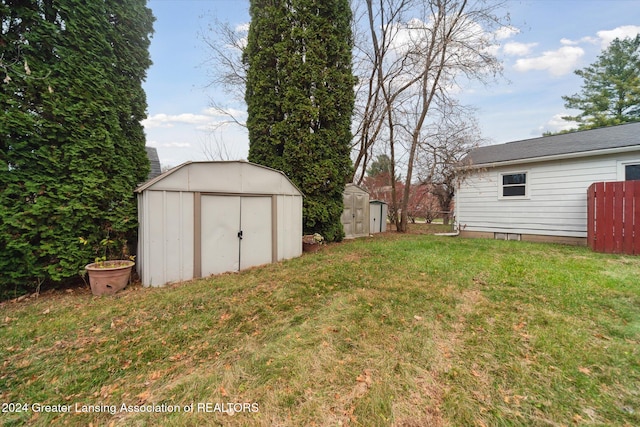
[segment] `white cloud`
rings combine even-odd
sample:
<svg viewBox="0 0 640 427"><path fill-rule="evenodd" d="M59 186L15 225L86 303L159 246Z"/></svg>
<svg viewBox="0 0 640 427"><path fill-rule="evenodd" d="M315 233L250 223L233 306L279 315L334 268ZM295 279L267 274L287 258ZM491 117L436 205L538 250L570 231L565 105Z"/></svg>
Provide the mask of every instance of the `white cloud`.
<svg viewBox="0 0 640 427"><path fill-rule="evenodd" d="M237 25L235 28L235 31L239 33L246 33L248 32L250 27L250 23L248 22Z"/></svg>
<svg viewBox="0 0 640 427"><path fill-rule="evenodd" d="M512 42L504 45L503 50L505 54L515 56L524 56L529 54L532 48L538 45L538 43L526 43Z"/></svg>
<svg viewBox="0 0 640 427"><path fill-rule="evenodd" d="M183 142L159 142L156 140L150 140L152 141L147 141L146 145L151 147L162 148L188 148L192 147L192 144Z"/></svg>
<svg viewBox="0 0 640 427"><path fill-rule="evenodd" d="M176 115L172 115L161 113L151 116L141 121L141 122L145 128L169 128L173 127L177 124L199 124L206 123L212 120L211 116L198 114L184 113Z"/></svg>
<svg viewBox="0 0 640 427"><path fill-rule="evenodd" d="M567 74L574 70L579 60L585 53L582 48L573 46L564 46L554 51L546 51L540 56L532 58L526 58L518 59L514 67L517 71L524 72L532 70L547 70L551 75L558 76Z"/></svg>
<svg viewBox="0 0 640 427"><path fill-rule="evenodd" d="M495 36L497 40L504 40L509 38L515 35L520 33L520 29L510 26L502 26L504 27L500 27L495 33Z"/></svg>
<svg viewBox="0 0 640 427"><path fill-rule="evenodd" d="M608 30L598 31L597 35L600 39L602 49L606 48L615 38L623 39L627 37L634 37L640 33L640 26L630 25L618 27L612 30Z"/></svg>
<svg viewBox="0 0 640 427"><path fill-rule="evenodd" d="M179 125L195 125L196 129L202 130L206 130L222 122L228 121L229 117L220 113L212 108L207 108L199 114L190 113L172 114L159 113L150 116L141 122L146 129L159 128L173 128ZM240 119L246 116L246 111L235 109L229 109L229 112L235 117Z"/></svg>
<svg viewBox="0 0 640 427"><path fill-rule="evenodd" d="M189 143L173 142L168 143L160 144L159 147L168 148L189 148L193 146Z"/></svg>
<svg viewBox="0 0 640 427"><path fill-rule="evenodd" d="M586 36L576 40L571 40L566 38L562 38L560 41L561 44L567 46L575 46L583 43L596 44L598 43L598 39L593 37L587 36Z"/></svg>
<svg viewBox="0 0 640 427"><path fill-rule="evenodd" d="M551 132L556 133L564 130L568 130L576 127L575 122L566 121L561 118L567 115L567 113L560 113L554 115L548 122L541 126L537 130L539 135L545 132Z"/></svg>

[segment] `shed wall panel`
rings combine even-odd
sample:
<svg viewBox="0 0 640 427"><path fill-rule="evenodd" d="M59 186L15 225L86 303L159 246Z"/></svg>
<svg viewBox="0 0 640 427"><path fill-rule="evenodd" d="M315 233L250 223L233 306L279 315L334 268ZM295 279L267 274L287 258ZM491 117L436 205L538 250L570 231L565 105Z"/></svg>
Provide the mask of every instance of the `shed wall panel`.
<svg viewBox="0 0 640 427"><path fill-rule="evenodd" d="M277 246L278 250L277 261L299 257L302 253L302 242L301 237L303 233L302 224L302 198L298 196L281 195L277 197L277 210L278 214L276 223L277 225Z"/></svg>
<svg viewBox="0 0 640 427"><path fill-rule="evenodd" d="M193 197L192 193L157 191L149 191L144 194L146 201L146 209L144 210L145 238L148 243L144 247L143 258L146 268L143 274L143 284L153 286L159 286L172 282L188 280L192 277L193 265Z"/></svg>

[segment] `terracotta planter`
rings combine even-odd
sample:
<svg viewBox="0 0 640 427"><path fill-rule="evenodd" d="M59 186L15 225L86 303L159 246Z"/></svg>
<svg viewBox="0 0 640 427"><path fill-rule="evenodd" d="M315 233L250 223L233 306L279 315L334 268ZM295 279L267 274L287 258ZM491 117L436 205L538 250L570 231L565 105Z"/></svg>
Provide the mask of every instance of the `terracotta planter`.
<svg viewBox="0 0 640 427"><path fill-rule="evenodd" d="M86 265L85 268L88 272L91 289L93 294L98 296L105 295L111 295L123 289L127 286L134 262L125 260L117 260L113 261L103 261Z"/></svg>
<svg viewBox="0 0 640 427"><path fill-rule="evenodd" d="M303 252L316 252L320 249L321 245L317 243L309 243L303 242Z"/></svg>
<svg viewBox="0 0 640 427"><path fill-rule="evenodd" d="M316 239L314 235L304 235L302 239L303 247L303 252L317 252L320 248L322 246L321 241L317 240Z"/></svg>

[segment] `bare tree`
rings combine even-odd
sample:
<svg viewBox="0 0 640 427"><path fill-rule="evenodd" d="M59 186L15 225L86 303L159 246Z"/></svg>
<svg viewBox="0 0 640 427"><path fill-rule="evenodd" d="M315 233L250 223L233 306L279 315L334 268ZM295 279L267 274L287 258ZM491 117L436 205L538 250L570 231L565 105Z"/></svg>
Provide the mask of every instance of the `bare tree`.
<svg viewBox="0 0 640 427"><path fill-rule="evenodd" d="M201 151L207 160L216 161L225 161L237 159L240 157L233 152L232 152L221 136L215 133L211 133L205 138L201 144Z"/></svg>
<svg viewBox="0 0 640 427"><path fill-rule="evenodd" d="M222 22L214 16L206 34L200 34L200 38L209 49L209 57L204 64L207 68L209 79L208 88L214 89L214 93L209 98L209 105L212 111L223 119L211 125L209 134L205 137L201 144L201 150L207 160L230 160L239 157L234 150L229 148L222 135L222 130L231 126L237 126L242 129L246 129L245 117L246 109L244 98L246 83L246 65L242 58L248 30L248 24L234 25L228 22Z"/></svg>
<svg viewBox="0 0 640 427"><path fill-rule="evenodd" d="M432 126L429 133L419 145L417 160L415 166L419 182L428 186L430 192L438 201L440 211L445 212L450 211L454 195L459 182L465 178L461 168L464 159L470 151L487 142L481 136L480 130L472 109L453 102L442 107L439 116L439 121ZM449 220L449 215L445 214L443 218L446 225Z"/></svg>
<svg viewBox="0 0 640 427"><path fill-rule="evenodd" d="M418 148L427 138L430 129L444 110L436 106L451 104L451 94L463 81L478 80L485 83L501 71L501 64L490 49L495 40L493 30L506 26L509 17L497 15L505 1L433 0L426 1L396 0L378 0L374 9L374 0L366 0L376 71L372 74L382 98L385 130L384 135L388 140L393 168L398 166L397 152L407 153L405 183L402 191L400 215L396 225L398 231L407 231L408 206L413 178L413 169L418 157ZM412 19L402 19L412 15Z"/></svg>

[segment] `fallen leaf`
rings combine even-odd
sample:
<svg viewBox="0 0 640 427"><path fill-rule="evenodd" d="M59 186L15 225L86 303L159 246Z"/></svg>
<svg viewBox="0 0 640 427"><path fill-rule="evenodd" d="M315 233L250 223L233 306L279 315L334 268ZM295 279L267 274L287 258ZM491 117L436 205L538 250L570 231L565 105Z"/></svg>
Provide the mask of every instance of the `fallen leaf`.
<svg viewBox="0 0 640 427"><path fill-rule="evenodd" d="M592 334L595 335L593 336L600 339L607 340L607 341L611 339L610 338L604 335L599 333Z"/></svg>
<svg viewBox="0 0 640 427"><path fill-rule="evenodd" d="M222 386L220 386L219 390L221 394L223 397L227 397L228 395L228 394L224 387Z"/></svg>
<svg viewBox="0 0 640 427"><path fill-rule="evenodd" d="M138 399L143 402L147 401L149 399L150 395L151 394L149 390L145 390L145 391L137 395Z"/></svg>
<svg viewBox="0 0 640 427"><path fill-rule="evenodd" d="M416 315L414 315L414 319L417 321L419 321L423 320L423 317Z"/></svg>
<svg viewBox="0 0 640 427"><path fill-rule="evenodd" d="M50 312L50 308L48 308L41 313L44 315L49 314Z"/></svg>
<svg viewBox="0 0 640 427"><path fill-rule="evenodd" d="M150 375L149 379L153 381L158 379L162 377L162 375L163 375L161 371L155 371Z"/></svg>
<svg viewBox="0 0 640 427"><path fill-rule="evenodd" d="M476 377L480 377L481 375L476 371L472 369L471 371L470 371L473 376Z"/></svg>
<svg viewBox="0 0 640 427"><path fill-rule="evenodd" d="M525 327L526 326L526 322L522 321L518 324L513 326L513 329L517 331Z"/></svg>
<svg viewBox="0 0 640 427"><path fill-rule="evenodd" d="M591 373L590 369L585 367L580 367L579 366L578 371L586 375L590 375Z"/></svg>

